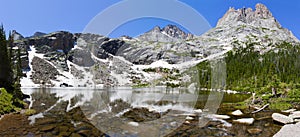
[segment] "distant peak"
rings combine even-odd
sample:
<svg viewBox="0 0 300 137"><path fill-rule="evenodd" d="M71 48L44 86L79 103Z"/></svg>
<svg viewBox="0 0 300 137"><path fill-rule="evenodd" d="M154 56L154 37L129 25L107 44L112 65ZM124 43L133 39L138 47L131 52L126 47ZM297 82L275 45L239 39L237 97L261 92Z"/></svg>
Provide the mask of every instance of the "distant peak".
<svg viewBox="0 0 300 137"><path fill-rule="evenodd" d="M14 40L19 40L24 38L22 35L15 30L12 30L11 35L12 35Z"/></svg>
<svg viewBox="0 0 300 137"><path fill-rule="evenodd" d="M147 32L143 34L138 37L140 40L151 41L169 42L176 41L193 38L193 35L185 32L178 27L179 26L169 24L162 28L158 27L160 26L155 26L154 28Z"/></svg>
<svg viewBox="0 0 300 137"><path fill-rule="evenodd" d="M272 14L269 10L264 4L259 3L255 5L255 9L253 12L252 8L246 8L244 7L236 10L232 7L229 8L229 9L222 18L218 21L217 26L232 25L240 24L241 23L250 24L253 22L264 22L263 20L269 19L273 20L273 24L272 25L280 26L275 20ZM263 23L262 23L260 24L265 24Z"/></svg>
<svg viewBox="0 0 300 137"><path fill-rule="evenodd" d="M37 32L34 33L32 37L39 37L47 34L42 32L37 31Z"/></svg>
<svg viewBox="0 0 300 137"><path fill-rule="evenodd" d="M179 29L176 25L172 25L170 24L166 26L165 25L164 29L173 28Z"/></svg>
<svg viewBox="0 0 300 137"><path fill-rule="evenodd" d="M162 29L162 30L166 32L171 31L171 30L183 32L182 30L175 25L168 25L166 26Z"/></svg>
<svg viewBox="0 0 300 137"><path fill-rule="evenodd" d="M184 39L191 38L191 34L189 34L180 29L178 26L174 25L169 25L165 26L162 30L163 32L170 36L175 38Z"/></svg>

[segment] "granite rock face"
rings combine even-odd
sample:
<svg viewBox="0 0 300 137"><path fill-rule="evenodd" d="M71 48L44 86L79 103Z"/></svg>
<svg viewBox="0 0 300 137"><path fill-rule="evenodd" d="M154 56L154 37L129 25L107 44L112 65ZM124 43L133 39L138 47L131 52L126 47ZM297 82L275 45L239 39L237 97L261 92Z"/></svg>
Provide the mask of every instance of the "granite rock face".
<svg viewBox="0 0 300 137"><path fill-rule="evenodd" d="M50 51L62 50L62 51L66 53L70 51L74 46L75 39L73 38L73 34L69 32L63 31L57 31L59 32L54 32L49 34L31 38L30 37L26 43L28 45L35 45L39 53L46 53Z"/></svg>
<svg viewBox="0 0 300 137"><path fill-rule="evenodd" d="M90 67L94 65L95 63L93 59L91 57L91 53L86 50L78 49L74 49L76 50L72 50L69 54L69 61L70 61L80 66L86 67Z"/></svg>
<svg viewBox="0 0 300 137"><path fill-rule="evenodd" d="M56 78L59 74L59 73L55 67L53 66L48 62L43 59L42 59L38 57L34 57L32 61L33 70L32 79L35 84L51 84L51 81L49 80L56 80Z"/></svg>
<svg viewBox="0 0 300 137"><path fill-rule="evenodd" d="M24 37L19 33L15 30L13 30L11 34L13 37L13 38L15 41L18 40L24 39Z"/></svg>
<svg viewBox="0 0 300 137"><path fill-rule="evenodd" d="M198 45L199 47L203 47L202 49L206 55L222 51L222 47L234 47L239 48L245 47L247 43L253 43L256 50L262 53L266 52L272 48L275 44L286 42L294 44L300 41L293 35L291 31L282 27L278 21L272 16L272 14L265 5L261 4L257 4L255 11L250 8L244 8L235 10L234 8L230 8L225 14L218 22L216 27L208 31L202 35L195 38L190 42Z"/></svg>
<svg viewBox="0 0 300 137"><path fill-rule="evenodd" d="M231 7L219 21L217 25L217 27L229 25L238 25L242 23L248 24L252 24L257 26L270 27L281 27L280 25L272 15L272 14L269 10L265 5L259 3L258 5L257 3L255 10L254 10L250 8L244 8L235 10L235 9Z"/></svg>
<svg viewBox="0 0 300 137"><path fill-rule="evenodd" d="M126 45L127 44L123 41L118 39L111 39L100 35L94 34L75 34L77 41L77 46L79 47L87 50L93 54L97 57L101 59L105 59L109 57L109 55L114 55L118 54L120 48L124 45Z"/></svg>

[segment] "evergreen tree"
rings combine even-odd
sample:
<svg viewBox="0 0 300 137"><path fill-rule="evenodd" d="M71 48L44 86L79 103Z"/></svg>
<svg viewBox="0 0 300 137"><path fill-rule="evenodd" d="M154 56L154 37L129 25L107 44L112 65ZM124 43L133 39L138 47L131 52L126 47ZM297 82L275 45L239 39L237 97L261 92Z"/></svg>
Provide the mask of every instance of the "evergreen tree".
<svg viewBox="0 0 300 137"><path fill-rule="evenodd" d="M18 48L17 53L16 68L17 76L17 80L19 80L22 76L23 75L22 71L21 56L21 50L19 49Z"/></svg>
<svg viewBox="0 0 300 137"><path fill-rule="evenodd" d="M260 93L265 94L281 95L283 93L287 93L285 91L294 85L300 82L300 45L293 45L289 43L284 43L273 45L271 46L276 47L276 50L271 50L262 54L261 54L254 49L254 44L249 42L246 48L237 48L232 51L228 52L226 58L225 56L227 76L226 80L227 88L230 89L240 91L247 91L256 92ZM207 73L200 73L199 75L200 83L201 85L209 88L208 83L212 82L206 77L210 77L210 69L209 71L210 66L208 62L201 62L198 66L199 73L204 71ZM290 86L279 86L281 85L292 85ZM208 72L205 70L209 70Z"/></svg>
<svg viewBox="0 0 300 137"><path fill-rule="evenodd" d="M0 60L1 58L0 65L0 87L4 87L6 89L10 92L14 91L13 90L13 72L11 66L10 60L8 54L7 44L6 35L2 24L0 27Z"/></svg>
<svg viewBox="0 0 300 137"><path fill-rule="evenodd" d="M10 60L11 60L11 59L13 56L13 49L14 45L13 40L14 42L13 36L11 32L12 31L9 31L9 35L8 42L9 49L8 56Z"/></svg>

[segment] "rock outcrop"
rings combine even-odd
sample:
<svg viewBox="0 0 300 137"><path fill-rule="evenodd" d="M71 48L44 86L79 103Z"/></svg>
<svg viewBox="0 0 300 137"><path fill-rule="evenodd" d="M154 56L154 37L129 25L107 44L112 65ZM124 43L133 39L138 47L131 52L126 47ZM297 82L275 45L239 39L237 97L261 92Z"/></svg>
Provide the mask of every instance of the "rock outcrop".
<svg viewBox="0 0 300 137"><path fill-rule="evenodd" d="M80 66L86 67L90 67L94 65L95 63L93 59L91 57L91 53L86 50L78 49L74 49L76 50L72 50L69 54L69 57L68 57L70 61Z"/></svg>
<svg viewBox="0 0 300 137"><path fill-rule="evenodd" d="M19 33L15 30L13 30L11 35L13 36L14 41L24 39L24 37Z"/></svg>
<svg viewBox="0 0 300 137"><path fill-rule="evenodd" d="M109 57L109 55L116 55L120 52L119 50L122 46L126 46L127 45L125 42L125 41L117 39L110 39L106 37L100 35L92 34L81 34L77 33L79 34L75 34L77 41L77 46L81 48L85 49L89 51L97 57L101 59L105 59Z"/></svg>
<svg viewBox="0 0 300 137"><path fill-rule="evenodd" d="M35 45L35 46L37 49L38 53L46 53L50 51L55 51L60 50L66 53L70 51L74 46L74 43L75 41L72 33L64 31L57 31L59 32L54 32L49 34L31 38L30 37L26 43L28 45Z"/></svg>
<svg viewBox="0 0 300 137"><path fill-rule="evenodd" d="M255 11L250 8L244 8L235 10L234 8L230 8L225 14L218 22L216 27L207 33L206 32L206 36L215 36L216 38L221 37L228 40L233 41L235 40L231 39L228 38L234 38L237 40L243 41L247 40L258 41L261 43L276 43L284 41L290 42L294 43L299 41L290 31L282 27L278 21L274 18L272 14L269 10L265 5L259 3L256 7Z"/></svg>
<svg viewBox="0 0 300 137"><path fill-rule="evenodd" d="M32 61L33 70L32 79L35 84L51 84L51 81L49 80L55 80L59 73L56 68L46 61L45 60L38 57L34 57Z"/></svg>
<svg viewBox="0 0 300 137"><path fill-rule="evenodd" d="M255 26L270 27L281 27L280 25L272 15L272 14L265 5L259 3L259 4L256 5L256 9L254 10L250 8L244 8L236 10L235 9L231 7L219 21L217 24L217 27L229 25L233 26L235 25L246 24L250 24Z"/></svg>

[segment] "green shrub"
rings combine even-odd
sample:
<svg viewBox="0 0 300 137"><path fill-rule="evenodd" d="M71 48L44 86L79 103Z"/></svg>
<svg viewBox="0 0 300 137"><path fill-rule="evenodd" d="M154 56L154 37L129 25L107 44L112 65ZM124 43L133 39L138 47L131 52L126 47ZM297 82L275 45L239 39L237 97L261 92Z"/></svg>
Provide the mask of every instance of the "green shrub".
<svg viewBox="0 0 300 137"><path fill-rule="evenodd" d="M300 90L298 89L293 89L288 92L288 97L291 98L300 98Z"/></svg>
<svg viewBox="0 0 300 137"><path fill-rule="evenodd" d="M292 104L287 102L274 102L270 104L270 109L277 110L286 110L291 108L292 106Z"/></svg>
<svg viewBox="0 0 300 137"><path fill-rule="evenodd" d="M26 109L25 111L25 115L30 116L36 114L36 110L32 109Z"/></svg>
<svg viewBox="0 0 300 137"><path fill-rule="evenodd" d="M7 92L4 88L0 88L0 114L3 114L11 112L14 110L15 110L15 106L11 103L13 103L12 98L13 100L13 96L11 94L7 93Z"/></svg>
<svg viewBox="0 0 300 137"><path fill-rule="evenodd" d="M263 96L262 95L262 99L267 101L275 95L269 94L267 94Z"/></svg>

